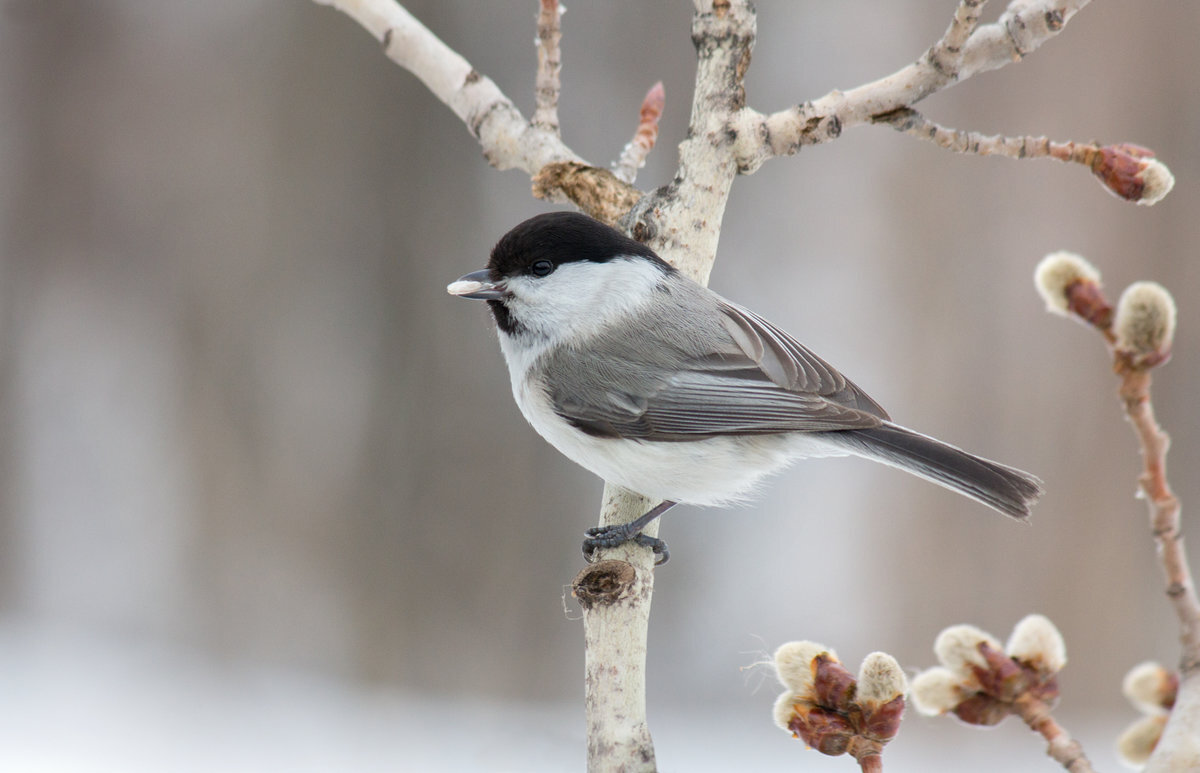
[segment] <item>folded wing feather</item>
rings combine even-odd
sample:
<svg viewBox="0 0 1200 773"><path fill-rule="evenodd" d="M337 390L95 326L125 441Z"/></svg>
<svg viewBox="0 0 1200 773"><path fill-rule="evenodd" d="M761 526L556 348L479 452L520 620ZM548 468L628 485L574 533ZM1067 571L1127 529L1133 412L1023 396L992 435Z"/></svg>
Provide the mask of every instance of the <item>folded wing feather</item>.
<svg viewBox="0 0 1200 773"><path fill-rule="evenodd" d="M819 432L877 427L888 418L886 412L849 380L787 334L751 312L722 300L720 310L727 339L712 352L682 352L672 372L620 379L623 389L615 389L618 379L608 380L612 388L601 391L573 388L566 382L548 390L555 411L575 426L591 435L659 441L686 441L733 434L771 434L787 432ZM592 356L607 360L602 367L619 369L621 356L636 357L635 352L613 351L592 352Z"/></svg>

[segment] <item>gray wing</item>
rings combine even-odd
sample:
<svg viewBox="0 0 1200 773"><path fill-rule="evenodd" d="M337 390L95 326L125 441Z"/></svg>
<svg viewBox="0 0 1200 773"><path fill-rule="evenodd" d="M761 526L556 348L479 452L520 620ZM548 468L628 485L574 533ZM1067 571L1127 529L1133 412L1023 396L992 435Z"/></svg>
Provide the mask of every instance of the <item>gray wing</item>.
<svg viewBox="0 0 1200 773"><path fill-rule="evenodd" d="M709 294L717 303L718 315L697 314L692 319L719 319L719 325L690 336L661 319L645 327L647 339L640 342L597 341L585 359L593 366L585 379L570 376L572 362L551 363L547 373L558 373L547 390L557 414L592 435L663 441L697 440L721 435L827 431L874 427L888 418L885 411L840 373L787 334L754 313ZM670 353L667 369L664 361L645 362L644 349Z"/></svg>

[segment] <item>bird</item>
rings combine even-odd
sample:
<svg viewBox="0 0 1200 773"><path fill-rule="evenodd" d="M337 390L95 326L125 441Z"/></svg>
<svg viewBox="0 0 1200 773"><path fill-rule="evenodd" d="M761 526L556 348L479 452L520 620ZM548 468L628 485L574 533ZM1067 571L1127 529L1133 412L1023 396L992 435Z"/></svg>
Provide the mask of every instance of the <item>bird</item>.
<svg viewBox="0 0 1200 773"><path fill-rule="evenodd" d="M972 454L893 422L886 411L853 382L779 327L684 275L644 244L585 214L559 211L536 215L513 227L496 242L485 269L466 274L446 287L451 295L488 303L518 407L533 429L565 456L605 480L661 503L630 523L588 529L582 546L589 561L597 550L633 541L654 550L656 564L665 563L670 554L664 541L641 533L645 526L675 505L726 506L746 501L768 477L801 458L852 455L883 463L951 489L1012 518L1024 521L1044 489L1035 475Z"/></svg>

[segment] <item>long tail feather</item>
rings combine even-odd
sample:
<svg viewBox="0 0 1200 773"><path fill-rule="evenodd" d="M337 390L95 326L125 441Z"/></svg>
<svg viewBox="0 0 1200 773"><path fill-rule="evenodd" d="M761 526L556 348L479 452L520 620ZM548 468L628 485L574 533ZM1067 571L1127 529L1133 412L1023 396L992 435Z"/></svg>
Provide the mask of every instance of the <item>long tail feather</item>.
<svg viewBox="0 0 1200 773"><path fill-rule="evenodd" d="M1028 518L1031 507L1043 492L1041 481L1033 475L1005 465L975 456L950 445L889 422L874 428L829 433L829 437L843 443L848 451L901 469L965 495L1018 520Z"/></svg>

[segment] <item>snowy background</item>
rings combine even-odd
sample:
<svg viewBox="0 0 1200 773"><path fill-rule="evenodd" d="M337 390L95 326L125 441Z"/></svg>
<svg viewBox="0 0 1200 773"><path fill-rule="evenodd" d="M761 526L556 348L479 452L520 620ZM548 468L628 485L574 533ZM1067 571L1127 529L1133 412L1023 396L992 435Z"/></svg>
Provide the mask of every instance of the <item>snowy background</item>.
<svg viewBox="0 0 1200 773"><path fill-rule="evenodd" d="M0 771L557 770L582 768L582 629L563 590L581 566L579 535L595 518L602 484L549 449L520 419L484 308L446 297L444 284L484 264L492 243L515 222L550 207L531 198L527 176L490 169L464 127L345 16L304 1L248 0L148 4L124 0L3 0L0 24ZM956 496L885 468L851 460L813 461L786 473L753 506L723 511L677 508L662 526L674 559L657 577L649 672L650 720L663 770L848 770L853 763L808 752L769 723L776 686L752 664L783 641L808 637L835 647L851 665L882 648L913 670L933 665L932 639L945 625L970 621L1003 638L1026 612L1044 612L1059 624L1069 645L1059 717L1108 771L1114 734L1135 715L1118 693L1124 671L1145 658L1174 663L1177 637L1136 487L1137 456L1098 335L1045 314L1030 277L1041 255L1063 247L1086 254L1103 272L1112 297L1137 278L1164 282L1181 303L1175 359L1158 375L1155 407L1174 439L1170 462L1186 518L1200 498L1197 353L1200 138L1200 5L1148 0L1092 4L1027 61L970 80L922 103L932 120L970 130L1142 144L1156 150L1179 180L1171 197L1150 209L1117 202L1077 166L956 156L882 128L861 128L735 182L711 286L791 331L876 397L899 422L1041 475L1049 488L1030 528L1020 528ZM693 68L689 2L572 3L564 19L562 120L567 144L599 164L614 158L631 135L644 91L661 78L668 96L659 145L638 181L644 189L668 182L686 123ZM883 76L913 60L944 31L955 2L759 2L759 38L747 84L750 104L768 111ZM420 2L407 7L531 112L535 2ZM983 733L912 715L888 753L888 770L1053 769L1038 738L1014 724Z"/></svg>

